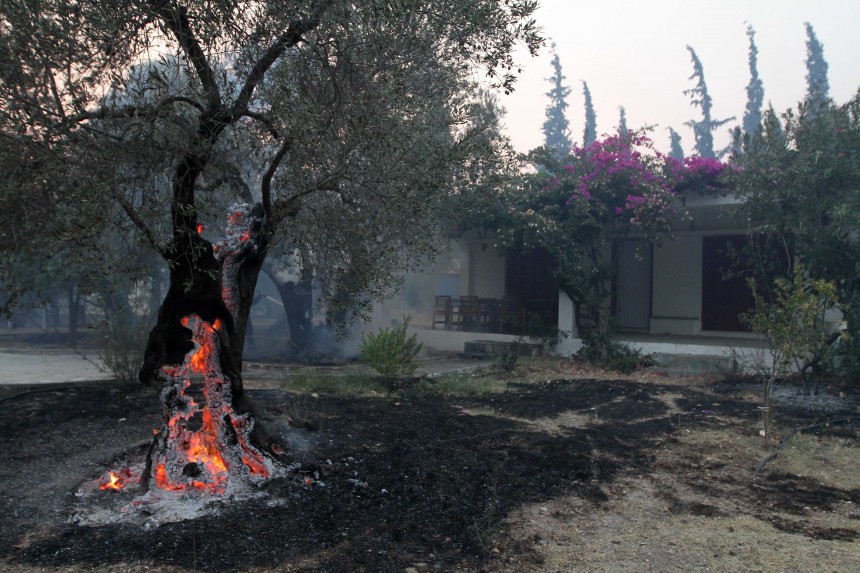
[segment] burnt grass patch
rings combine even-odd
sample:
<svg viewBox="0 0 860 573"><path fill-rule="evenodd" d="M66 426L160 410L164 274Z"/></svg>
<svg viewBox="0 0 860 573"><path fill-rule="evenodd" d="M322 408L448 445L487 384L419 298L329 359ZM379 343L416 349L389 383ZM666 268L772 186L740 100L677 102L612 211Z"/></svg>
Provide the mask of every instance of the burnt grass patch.
<svg viewBox="0 0 860 573"><path fill-rule="evenodd" d="M658 466L659 444L672 443L678 430L751 423L759 416L755 405L725 394L716 398L701 389L617 380L553 380L535 384L513 384L509 392L465 398L442 397L429 392L381 397L301 396L274 390L251 391L251 396L270 411L273 425L301 404L306 450L295 454L303 466L297 474L266 483L264 497L234 503L216 514L146 530L129 524L82 528L69 522L74 493L82 481L95 478L117 459L141 457L151 431L161 420L156 393L135 387L108 384L0 394L5 413L0 419L4 445L0 453L0 557L6 562L50 567L76 565L108 568L117 563L146 563L154 567L172 565L203 571L225 572L293 566L292 571L347 572L395 572L418 562L434 561L446 571L478 569L493 548L491 540L510 513L523 505L572 494L600 505L615 495L613 485L619 478L646 474ZM777 505L789 511L811 505L828 507L840 499L856 499L859 493L833 490L793 476L772 474L755 484L722 482L713 492L721 496L730 485L758 504ZM568 412L580 415L589 422L549 433L521 421L553 418ZM828 539L849 539L851 531L815 531L784 521L773 527ZM675 500L673 513L720 515L714 506ZM659 395L678 394L673 412ZM527 555L531 541L507 548ZM699 467L681 469L691 483Z"/></svg>

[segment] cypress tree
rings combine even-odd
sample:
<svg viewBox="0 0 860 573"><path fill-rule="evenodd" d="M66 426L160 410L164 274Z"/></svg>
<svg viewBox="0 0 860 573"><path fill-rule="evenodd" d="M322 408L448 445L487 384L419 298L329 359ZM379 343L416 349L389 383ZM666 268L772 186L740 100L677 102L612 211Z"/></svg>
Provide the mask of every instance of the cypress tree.
<svg viewBox="0 0 860 573"><path fill-rule="evenodd" d="M551 63L553 70L553 75L547 79L553 87L545 94L549 97L550 102L546 109L546 120L543 125L543 131L545 138L545 146L555 150L562 157L568 154L572 147L568 123L565 114L568 104L566 100L571 91L568 86L562 85L565 77L562 73L560 61L554 42L552 46L553 56Z"/></svg>
<svg viewBox="0 0 860 573"><path fill-rule="evenodd" d="M758 51L755 41L755 31L751 25L747 25L747 35L749 39L749 59L750 81L746 88L747 96L747 101L745 111L743 118L743 131L751 136L758 132L761 125L764 94L763 84L758 74L757 65L757 57Z"/></svg>
<svg viewBox="0 0 860 573"><path fill-rule="evenodd" d="M807 37L807 56L806 61L807 73L806 77L807 85L807 98L810 104L816 107L820 107L825 106L829 98L828 64L824 58L823 51L823 45L818 41L811 24L805 22Z"/></svg>
<svg viewBox="0 0 860 573"><path fill-rule="evenodd" d="M691 55L694 71L690 78L696 80L696 86L682 93L691 97L691 103L695 106L701 108L702 116L701 121L690 120L685 125L692 127L696 142L694 148L699 157L712 158L716 157L713 147L713 132L726 123L735 119L734 117L718 120L714 120L711 115L712 101L708 91L704 76L703 67L694 49L688 44L687 48Z"/></svg>
<svg viewBox="0 0 860 573"><path fill-rule="evenodd" d="M626 111L624 106L619 106L619 124L618 129L619 135L623 136L627 136L628 129L626 119Z"/></svg>
<svg viewBox="0 0 860 573"><path fill-rule="evenodd" d="M669 127L670 137L670 144L671 148L669 156L679 161L683 161L685 156L682 148L680 143L681 141L681 137L673 128Z"/></svg>
<svg viewBox="0 0 860 573"><path fill-rule="evenodd" d="M585 125L583 139L583 147L587 147L596 140L596 116L594 111L592 99L590 91L586 82L582 80L583 88L583 92L585 100Z"/></svg>

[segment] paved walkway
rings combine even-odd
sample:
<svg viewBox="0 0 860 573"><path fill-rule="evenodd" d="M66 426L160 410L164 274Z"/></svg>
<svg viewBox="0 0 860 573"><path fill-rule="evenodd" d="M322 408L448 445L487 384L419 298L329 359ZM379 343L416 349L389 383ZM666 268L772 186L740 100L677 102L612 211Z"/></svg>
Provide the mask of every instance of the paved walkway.
<svg viewBox="0 0 860 573"><path fill-rule="evenodd" d="M40 349L0 349L0 385L13 384L30 384L76 382L111 379L112 375L99 369L100 363L95 355L83 356L67 350Z"/></svg>

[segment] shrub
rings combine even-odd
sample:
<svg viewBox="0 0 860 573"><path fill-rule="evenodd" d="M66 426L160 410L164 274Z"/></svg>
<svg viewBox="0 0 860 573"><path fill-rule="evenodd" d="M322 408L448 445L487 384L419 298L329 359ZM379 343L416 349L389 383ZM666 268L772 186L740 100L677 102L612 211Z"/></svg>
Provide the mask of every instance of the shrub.
<svg viewBox="0 0 860 573"><path fill-rule="evenodd" d="M494 372L507 374L513 372L516 368L520 353L518 346L514 344L501 353L497 354L494 360L491 368Z"/></svg>
<svg viewBox="0 0 860 573"><path fill-rule="evenodd" d="M111 314L103 324L102 335L104 344L100 352L100 358L106 370L123 382L136 382L147 340L149 325L147 320L139 316L130 308L124 308Z"/></svg>
<svg viewBox="0 0 860 573"><path fill-rule="evenodd" d="M771 302L758 295L755 282L749 281L756 300L755 314L743 316L751 327L752 331L765 337L769 343L769 359L765 365L762 414L764 436L770 435L770 419L769 414L772 390L778 377L784 375L800 374L805 393L809 393L809 386L819 365L831 356L833 345L844 334L827 321L827 312L832 309L840 309L836 286L831 282L806 276L801 266L796 264L792 280L776 279L774 298Z"/></svg>
<svg viewBox="0 0 860 573"><path fill-rule="evenodd" d="M422 344L416 340L416 335L407 336L407 331L411 316L404 316L401 325L388 328L380 328L377 333L363 333L360 348L360 359L384 377L389 378L395 378L413 375L417 367L417 362L415 358L422 348Z"/></svg>
<svg viewBox="0 0 860 573"><path fill-rule="evenodd" d="M598 329L588 329L583 332L582 336L583 346L576 354L579 358L599 367L627 374L632 372L641 366L650 365L651 361L650 356L645 356L638 350L613 340L610 332L603 332Z"/></svg>

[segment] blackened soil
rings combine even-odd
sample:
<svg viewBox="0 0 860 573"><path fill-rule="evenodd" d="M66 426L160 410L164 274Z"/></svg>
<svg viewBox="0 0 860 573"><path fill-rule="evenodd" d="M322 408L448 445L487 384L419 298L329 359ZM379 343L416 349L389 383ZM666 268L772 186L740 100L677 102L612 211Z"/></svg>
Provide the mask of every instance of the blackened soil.
<svg viewBox="0 0 860 573"><path fill-rule="evenodd" d="M141 458L151 430L160 424L157 395L140 388L107 384L0 393L2 448L0 452L0 556L7 563L46 566L112 567L121 563L146 563L155 570L168 565L215 572L258 570L334 572L395 572L419 562L431 562L443 571L478 570L490 550L488 539L509 513L524 504L570 493L600 504L613 495L613 483L620 477L647 473L656 466L658 445L671 441L683 429L754 423L759 414L755 404L723 392L717 405L705 390L630 381L559 380L513 387L511 392L465 399L444 398L430 393L385 398L299 397L278 390L252 391L252 396L275 414L308 421L310 452L296 453L304 467L298 475L268 483L268 498L239 502L216 515L165 525L150 531L131 525L84 527L69 524L73 493L82 481L93 479L119 458ZM737 486L771 504L827 506L833 499L851 497L855 493L808 487L793 477L775 475L773 487ZM572 413L587 422L547 431L532 422ZM679 501L674 511L706 515L718 515L717 509L701 504L689 508ZM672 411L660 395L679 394ZM783 520L773 525L783 529L799 527ZM800 413L792 410L792 421L807 422ZM529 559L529 548L522 547L519 558ZM689 477L699 469L682 468ZM796 532L815 537L813 529Z"/></svg>

